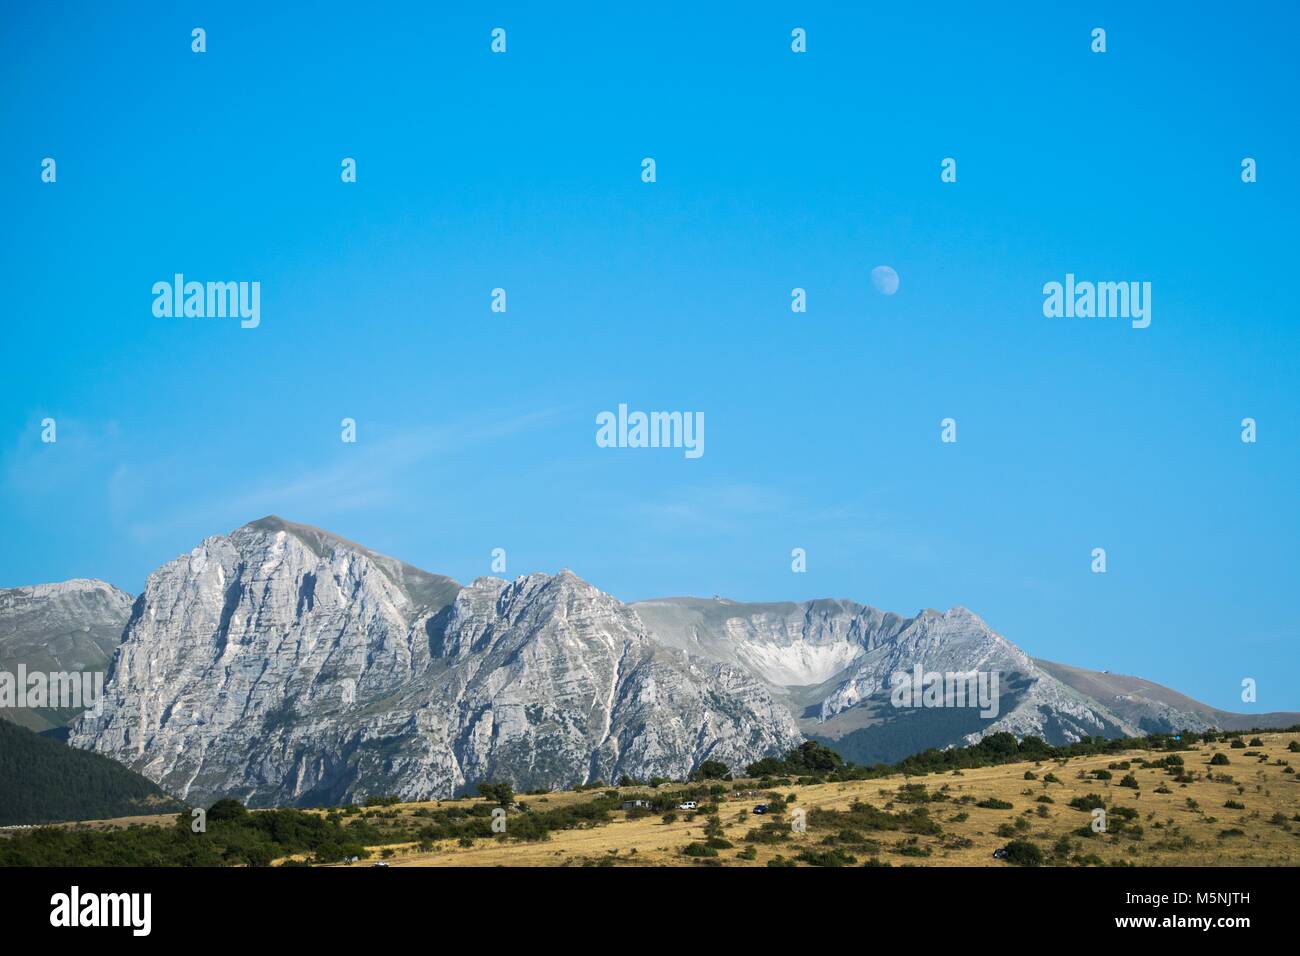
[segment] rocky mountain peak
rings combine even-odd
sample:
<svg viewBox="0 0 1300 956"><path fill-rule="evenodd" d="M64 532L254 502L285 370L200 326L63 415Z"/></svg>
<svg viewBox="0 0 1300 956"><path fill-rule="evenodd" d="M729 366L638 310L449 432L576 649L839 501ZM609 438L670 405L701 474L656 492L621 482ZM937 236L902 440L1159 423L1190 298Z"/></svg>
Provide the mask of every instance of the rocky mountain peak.
<svg viewBox="0 0 1300 956"><path fill-rule="evenodd" d="M72 631L104 626L105 621L123 621L130 610L133 599L129 594L102 580L77 578L61 582L32 585L0 590L0 646L21 640L24 632L31 630L34 638L53 629Z"/></svg>
<svg viewBox="0 0 1300 956"><path fill-rule="evenodd" d="M334 802L386 791L412 797L448 796L484 779L510 779L518 786L559 786L628 774L684 777L705 758L738 766L796 744L801 738L789 714L754 677L709 660L659 654L636 613L571 572L524 575L511 581L484 576L465 587L312 527L270 516L204 542L150 574L109 679L102 716L83 717L72 729L73 744L110 754L189 800L231 794L256 804Z"/></svg>
<svg viewBox="0 0 1300 956"><path fill-rule="evenodd" d="M0 590L0 672L15 673L20 664L30 672L105 672L133 608L131 596L103 580L75 579L67 581ZM79 710L75 708L0 708L0 719L9 719L37 732L59 728Z"/></svg>
<svg viewBox="0 0 1300 956"><path fill-rule="evenodd" d="M281 547L304 547L319 559L333 559L337 554L345 557L337 566L347 568L353 566L349 554L366 559L360 565L374 567L385 575L414 609L434 611L446 607L462 587L450 577L430 573L407 563L374 551L354 541L313 526L288 521L273 514L247 524L232 532L228 538L242 549L249 549L254 553L261 552L278 553Z"/></svg>
<svg viewBox="0 0 1300 956"><path fill-rule="evenodd" d="M92 593L102 593L119 602L123 600L129 603L131 599L130 595L107 582L97 579L75 578L59 582L22 586L10 589L0 589L0 595L9 595L16 598L20 596L38 599L47 599Z"/></svg>

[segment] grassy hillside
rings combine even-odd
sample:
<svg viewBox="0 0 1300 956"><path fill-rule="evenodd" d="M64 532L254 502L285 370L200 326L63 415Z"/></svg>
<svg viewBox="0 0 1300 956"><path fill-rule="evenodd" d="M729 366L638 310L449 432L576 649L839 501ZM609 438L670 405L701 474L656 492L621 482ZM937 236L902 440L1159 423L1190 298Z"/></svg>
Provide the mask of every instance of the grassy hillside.
<svg viewBox="0 0 1300 956"><path fill-rule="evenodd" d="M0 841L0 865L83 862L192 865L246 863L346 865L345 859L386 860L393 866L792 866L931 865L941 866L1300 865L1300 773L1300 732L1292 732L1147 738L1135 741L1090 741L1064 749L1002 736L972 748L920 754L892 768L845 767L814 751L807 760L765 761L767 777L678 783L414 803L376 801L377 806L246 812L236 806L211 814L208 835L191 835L186 814L30 831ZM1093 830L1094 807L1105 811L1105 832ZM491 819L504 808L505 834L494 833ZM624 810L622 802L645 799L651 807ZM695 812L675 809L688 798L700 804ZM766 815L751 812L757 803L769 806ZM994 851L1008 848L1011 858L994 857Z"/></svg>
<svg viewBox="0 0 1300 956"><path fill-rule="evenodd" d="M29 824L123 816L180 807L151 781L105 757L74 749L6 721L0 721L0 825Z"/></svg>
<svg viewBox="0 0 1300 956"><path fill-rule="evenodd" d="M729 786L712 813L679 814L667 823L662 815L616 812L610 825L556 833L545 844L476 839L470 847L446 841L427 851L416 844L393 845L395 866L700 865L871 865L1014 866L993 852L1017 843L1016 859L1058 866L1300 865L1300 775L1288 771L1300 760L1300 733L1248 735L1237 748L1229 742L1200 743L1175 753L1138 748L1061 759L1031 760L920 775L892 774L880 778L807 784L797 777L751 796L735 796L736 790L756 787L757 782ZM780 813L752 814L754 804L774 802L773 793L786 805ZM1093 805L1106 809L1106 833L1093 832ZM805 812L806 832L793 832L795 809ZM556 794L551 803L575 799L576 795ZM1210 764L1217 753L1230 763ZM395 807L403 814L418 807Z"/></svg>

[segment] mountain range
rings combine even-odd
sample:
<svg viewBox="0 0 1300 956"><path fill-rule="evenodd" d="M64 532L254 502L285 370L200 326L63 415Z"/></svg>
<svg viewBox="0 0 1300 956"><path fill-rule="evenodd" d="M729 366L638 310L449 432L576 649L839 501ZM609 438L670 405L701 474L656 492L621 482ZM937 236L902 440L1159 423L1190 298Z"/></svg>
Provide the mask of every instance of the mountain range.
<svg viewBox="0 0 1300 956"><path fill-rule="evenodd" d="M41 673L104 671L112 658L133 605L131 596L104 582L86 579L75 579L59 583L0 590L0 673L16 674L19 665ZM16 707L0 710L0 715L38 733L63 726L80 712L73 709Z"/></svg>
<svg viewBox="0 0 1300 956"><path fill-rule="evenodd" d="M721 599L671 598L626 604L566 571L458 584L319 529L269 516L204 542L150 574L134 601L107 583L80 580L0 592L0 670L108 668L102 707L70 718L69 744L111 757L183 799L196 803L231 795L253 806L333 804L386 793L409 799L441 798L474 789L480 781L508 781L521 791L655 777L684 778L709 760L737 768L815 738L856 762L889 762L926 748L971 743L996 730L1062 743L1084 737L1300 723L1298 714L1240 715L1219 711L1149 682L1032 659L964 607L904 617L845 600L746 604ZM951 675L997 675L995 706L896 706L893 676L919 667ZM54 726L68 714L45 711L26 722Z"/></svg>

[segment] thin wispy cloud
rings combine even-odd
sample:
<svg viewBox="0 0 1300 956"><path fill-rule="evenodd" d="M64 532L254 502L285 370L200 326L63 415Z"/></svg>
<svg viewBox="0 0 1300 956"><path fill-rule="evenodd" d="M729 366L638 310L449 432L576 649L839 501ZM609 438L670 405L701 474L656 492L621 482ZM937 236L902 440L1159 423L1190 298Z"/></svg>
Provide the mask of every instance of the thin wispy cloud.
<svg viewBox="0 0 1300 956"><path fill-rule="evenodd" d="M135 453L123 444L96 453L93 470L102 475L112 520L137 541L151 541L198 526L214 532L269 513L309 515L382 507L409 498L409 485L414 482L432 483L464 454L546 428L565 412L559 407L507 414L485 415L461 421L387 429L381 425L366 426L368 436L354 444L324 446L319 457L292 461L251 477L228 493L209 488L195 500L168 509L165 502L186 500L170 491L194 479L195 463L176 453L148 456ZM38 479L26 470L31 459L25 455L7 466L11 481L30 484Z"/></svg>

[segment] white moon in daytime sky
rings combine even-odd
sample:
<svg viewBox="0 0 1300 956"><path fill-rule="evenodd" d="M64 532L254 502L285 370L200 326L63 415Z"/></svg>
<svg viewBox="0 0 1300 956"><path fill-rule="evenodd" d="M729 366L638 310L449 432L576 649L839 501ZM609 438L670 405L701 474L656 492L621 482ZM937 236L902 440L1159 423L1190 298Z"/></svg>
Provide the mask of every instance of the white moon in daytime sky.
<svg viewBox="0 0 1300 956"><path fill-rule="evenodd" d="M887 296L892 296L898 289L900 280L896 271L888 266L883 265L873 268L871 274L871 281L877 290Z"/></svg>

